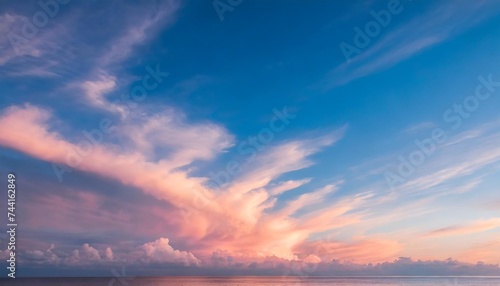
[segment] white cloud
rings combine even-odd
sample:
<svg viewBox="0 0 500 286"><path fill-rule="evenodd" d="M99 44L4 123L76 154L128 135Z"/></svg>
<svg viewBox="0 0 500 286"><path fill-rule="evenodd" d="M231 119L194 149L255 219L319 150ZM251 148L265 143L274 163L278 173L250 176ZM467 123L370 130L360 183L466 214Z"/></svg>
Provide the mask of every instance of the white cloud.
<svg viewBox="0 0 500 286"><path fill-rule="evenodd" d="M200 262L192 253L184 251L175 250L170 246L168 238L161 238L153 242L146 243L138 248L144 251L143 257L138 257L140 260L149 262L158 263L176 263L181 264L186 266L193 265L198 265Z"/></svg>
<svg viewBox="0 0 500 286"><path fill-rule="evenodd" d="M133 50L137 45L144 44L154 32L159 30L157 26L163 27L162 26L173 23L177 12L180 7L180 2L173 0L166 0L168 1L163 1L158 5L150 5L148 10L146 13L142 13L134 8L131 17L134 21L128 25L128 26L121 36L114 40L107 52L103 54L99 62L104 66L118 63L124 60L130 56Z"/></svg>

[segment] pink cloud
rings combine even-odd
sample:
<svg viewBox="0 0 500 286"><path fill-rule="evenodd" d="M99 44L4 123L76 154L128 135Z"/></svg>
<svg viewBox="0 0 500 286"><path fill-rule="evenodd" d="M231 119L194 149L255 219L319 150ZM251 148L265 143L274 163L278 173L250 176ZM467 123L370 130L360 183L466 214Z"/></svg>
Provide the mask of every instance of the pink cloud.
<svg viewBox="0 0 500 286"><path fill-rule="evenodd" d="M357 223L362 217L352 211L365 205L370 197L369 193L345 197L327 206L323 205L324 198L339 188L342 182L326 186L288 201L283 208L274 208L279 196L287 190L307 183L309 179L290 181L276 185L271 183L284 173L308 167L313 163L307 158L342 138L343 129L315 139L297 140L278 144L259 154L247 166L243 166L243 173L226 188L211 190L204 186L205 178L190 177L189 171L180 171L177 167L189 164L195 160L212 158L231 145L230 137L223 128L211 123L203 124L189 124L174 117L163 117L151 116L142 126L148 127L140 131L137 123L121 122L116 128L120 130L138 130L127 134L133 144L122 147L103 143L93 145L91 150L74 168L116 180L123 184L137 187L147 194L170 203L174 207L159 214L175 225L175 236L182 239L184 243L193 254L206 257L215 250L224 250L239 256L254 257L277 257L290 260L297 258L297 248L301 251L300 256L319 255L303 247L310 235ZM50 131L51 114L47 111L30 105L22 107L10 107L0 117L0 124L14 126L0 135L0 144L16 149L41 159L64 164L68 155L78 151L78 144L62 138L60 134ZM167 240L159 240L141 247L149 261L166 261L165 255L179 253L172 250ZM174 149L173 155L162 160L153 160L143 152L166 145ZM100 199L94 195L78 192L81 208L98 209ZM354 245L342 248L353 252L352 258L362 260L369 257ZM97 255L92 255L89 247L74 253L73 258L97 259ZM60 201L62 212L71 213L72 202L62 202L62 198L52 197L53 201ZM307 208L312 209L308 214L297 216L298 211ZM206 134L208 139L196 137L199 133ZM116 136L125 136L124 131ZM395 249L387 246L387 251ZM180 143L190 141L187 145ZM90 221L98 219L89 217Z"/></svg>
<svg viewBox="0 0 500 286"><path fill-rule="evenodd" d="M468 224L452 226L435 230L428 233L427 235L432 237L437 236L442 236L463 235L470 234L480 232L482 232L500 227L500 218L493 218L491 219L474 221Z"/></svg>
<svg viewBox="0 0 500 286"><path fill-rule="evenodd" d="M193 254L185 251L181 251L173 249L169 244L169 240L166 238L161 238L155 241L147 243L140 246L140 249L144 251L143 257L138 258L147 262L166 263L178 263L186 266L193 265L198 265L200 262Z"/></svg>
<svg viewBox="0 0 500 286"><path fill-rule="evenodd" d="M85 242L80 249L74 249L70 256L65 259L65 263L70 264L92 264L97 262L101 262L101 257L98 250L90 246L90 245L86 243Z"/></svg>
<svg viewBox="0 0 500 286"><path fill-rule="evenodd" d="M168 263L186 266L195 266L201 263L191 252L177 250L170 246L168 238L159 238L158 240L146 243L115 254L110 246L100 251L87 243L85 243L79 248L68 252L63 249L60 249L52 245L46 251L36 250L22 250L18 251L23 261L38 263L60 264L72 266L81 265L90 265L109 264L115 262L134 264ZM8 254L7 249L0 254Z"/></svg>
<svg viewBox="0 0 500 286"><path fill-rule="evenodd" d="M331 241L317 241L309 242L301 246L300 247L301 252L313 254L321 259L321 261L333 261L331 260L345 261L353 263L373 263L389 261L398 257L403 247L399 242L393 240L375 239L355 239L351 242Z"/></svg>
<svg viewBox="0 0 500 286"><path fill-rule="evenodd" d="M109 247L107 247L104 253L103 260L106 261L113 261L114 257L112 249Z"/></svg>
<svg viewBox="0 0 500 286"><path fill-rule="evenodd" d="M105 95L113 91L116 87L116 77L102 73L96 79L92 80L87 80L79 84L79 88L83 91L85 97L85 101L89 104L95 107L103 109L112 111L114 110L119 111L116 106L110 103L106 100Z"/></svg>

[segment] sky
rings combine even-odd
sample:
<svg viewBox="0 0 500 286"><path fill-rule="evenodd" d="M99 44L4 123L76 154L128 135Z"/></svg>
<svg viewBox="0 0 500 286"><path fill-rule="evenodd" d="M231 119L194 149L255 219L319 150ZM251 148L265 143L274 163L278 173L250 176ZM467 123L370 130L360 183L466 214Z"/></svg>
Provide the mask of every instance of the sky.
<svg viewBox="0 0 500 286"><path fill-rule="evenodd" d="M44 0L38 1L1 1L0 8L0 181L7 187L7 173L16 174L17 276L206 275L264 275L308 277L318 275L500 275L500 67L500 1L321 0L109 1ZM9 257L6 231L1 231L0 255L3 261ZM7 213L7 193L3 196L0 212ZM8 217L1 214L3 229Z"/></svg>

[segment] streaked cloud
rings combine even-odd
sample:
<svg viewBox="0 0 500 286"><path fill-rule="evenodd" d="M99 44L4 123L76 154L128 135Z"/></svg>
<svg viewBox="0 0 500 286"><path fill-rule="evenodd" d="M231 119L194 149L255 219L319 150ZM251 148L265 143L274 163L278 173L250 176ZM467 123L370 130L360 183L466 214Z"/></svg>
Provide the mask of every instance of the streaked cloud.
<svg viewBox="0 0 500 286"><path fill-rule="evenodd" d="M427 234L427 236L448 236L463 235L480 232L491 230L500 227L500 218L491 218L493 219L480 220L472 222L467 224L461 225L456 225L443 228L432 231Z"/></svg>
<svg viewBox="0 0 500 286"><path fill-rule="evenodd" d="M417 16L382 36L373 40L377 43L371 45L350 61L342 63L330 71L317 85L326 90L347 84L356 79L387 69L428 49L460 34L490 17L495 15L493 11L498 8L496 3L485 1L463 3L459 5L445 1L438 1L431 6L427 12ZM392 17L400 16L412 8L412 2L405 2L404 10L400 14ZM391 21L390 25L394 25Z"/></svg>

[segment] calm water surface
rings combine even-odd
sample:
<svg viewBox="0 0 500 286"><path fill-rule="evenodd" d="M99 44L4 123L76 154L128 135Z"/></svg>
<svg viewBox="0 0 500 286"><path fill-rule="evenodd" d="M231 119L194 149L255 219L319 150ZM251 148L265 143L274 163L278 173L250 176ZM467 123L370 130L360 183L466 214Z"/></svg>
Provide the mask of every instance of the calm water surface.
<svg viewBox="0 0 500 286"><path fill-rule="evenodd" d="M500 277L442 277L438 278L432 277L406 278L394 277L386 278L333 278L329 277L313 278L249 277L226 277L222 278L212 277L165 277L143 278L132 278L116 277L114 278L19 278L7 280L5 279L0 279L0 285L46 286L63 286L61 285L84 286L98 285L107 286L203 286L207 285L212 286L216 285L225 286L248 286L252 285L273 286L283 286L287 285L294 286L323 286L327 285L362 286L374 285L383 286L408 285L413 286L420 285L424 286L437 285L461 285L468 286L479 285L483 286L488 285L496 285L500 286Z"/></svg>

